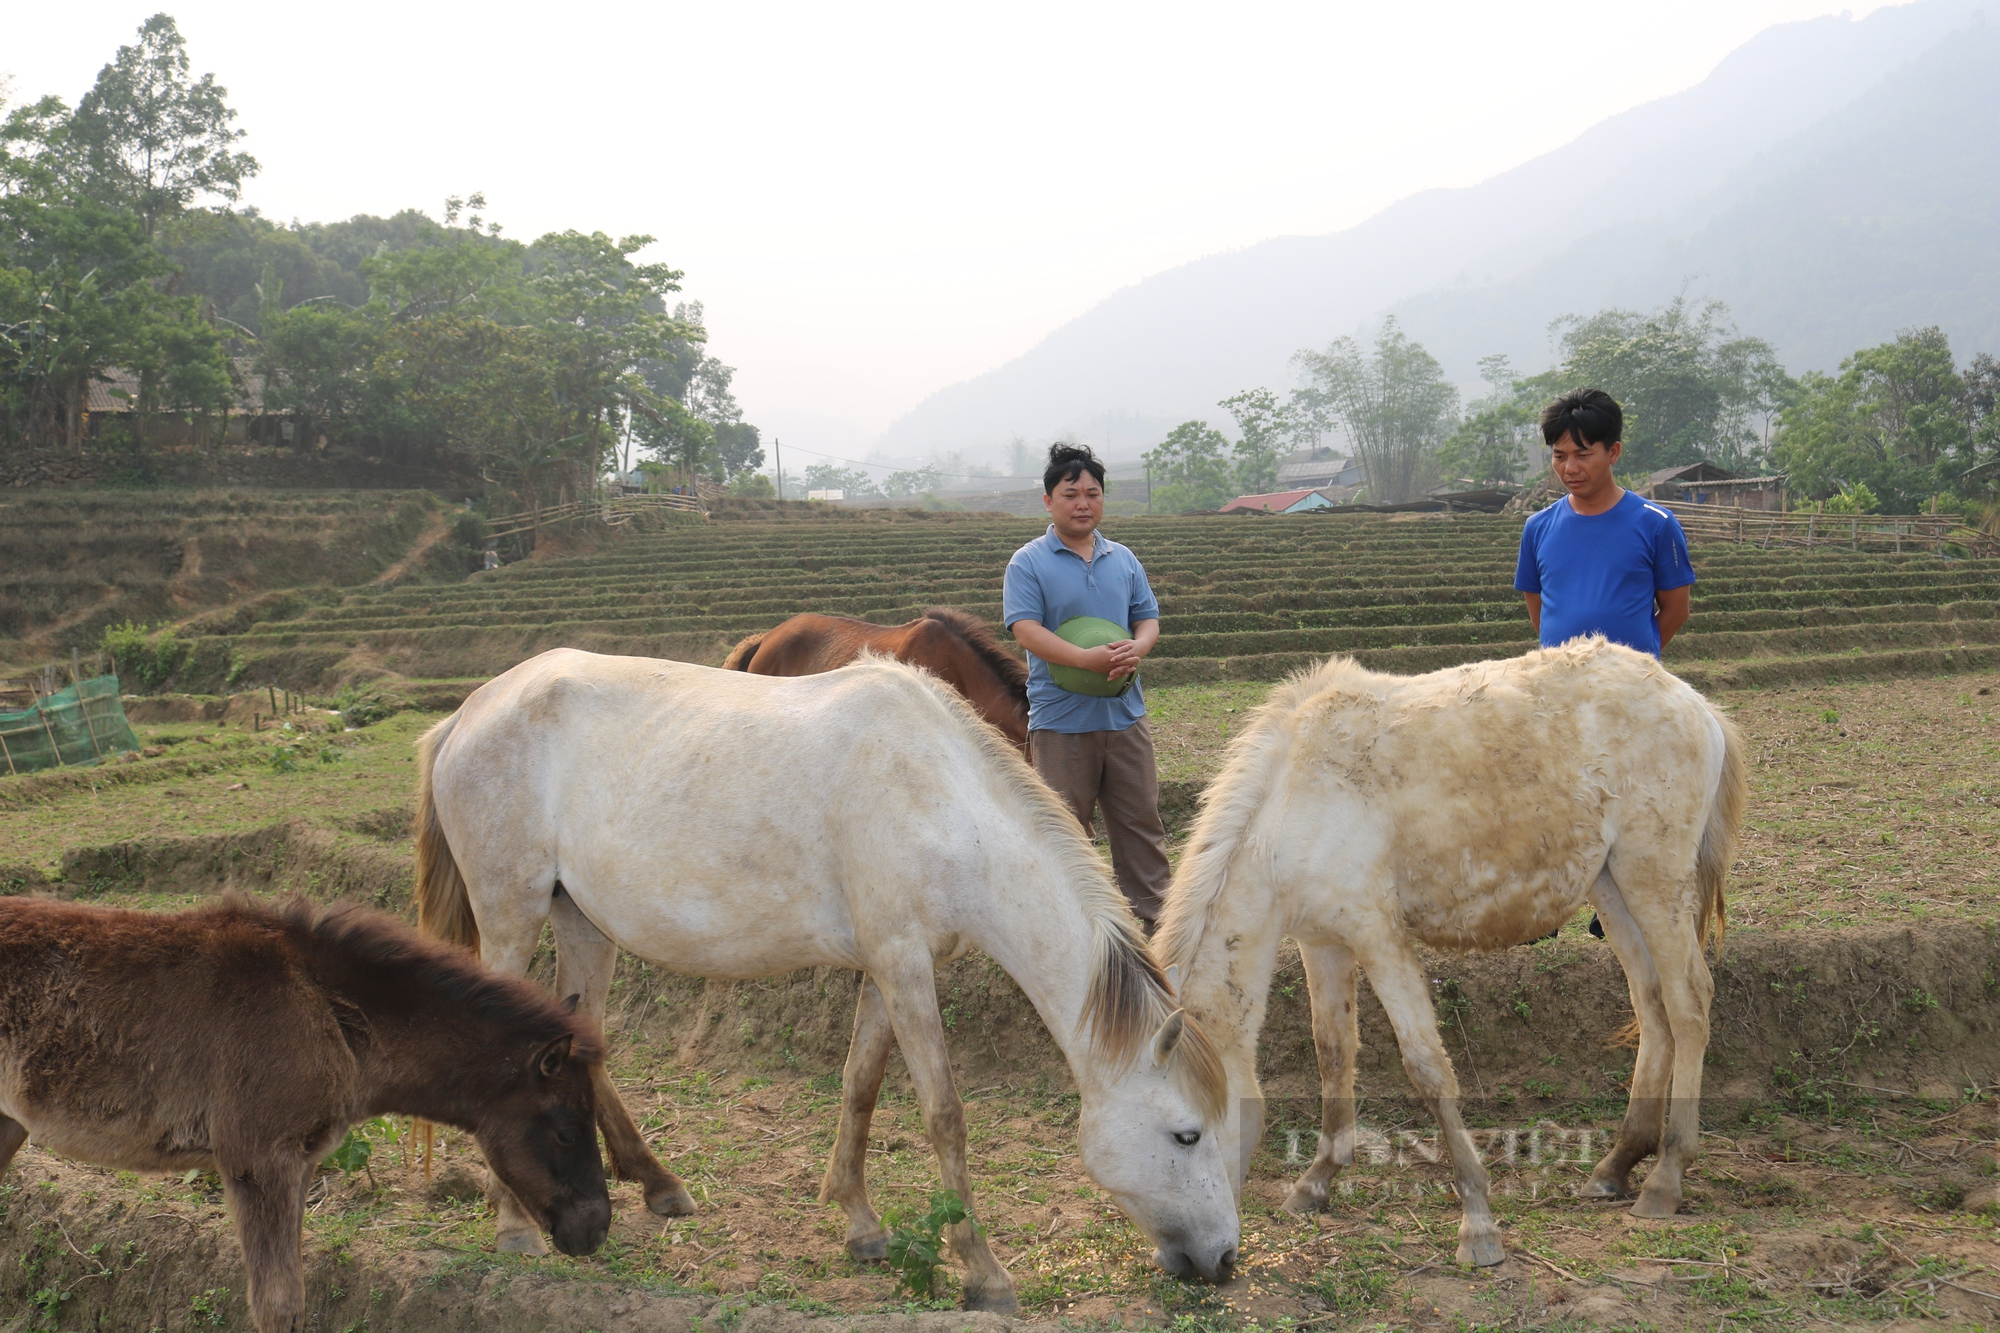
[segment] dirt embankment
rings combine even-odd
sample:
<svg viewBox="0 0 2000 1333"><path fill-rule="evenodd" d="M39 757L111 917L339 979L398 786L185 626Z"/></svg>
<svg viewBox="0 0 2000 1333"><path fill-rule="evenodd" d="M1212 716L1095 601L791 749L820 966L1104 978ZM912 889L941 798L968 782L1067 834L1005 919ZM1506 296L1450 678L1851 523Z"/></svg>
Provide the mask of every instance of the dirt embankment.
<svg viewBox="0 0 2000 1333"><path fill-rule="evenodd" d="M1904 928L1737 932L1712 964L1716 985L1706 1091L1713 1098L1756 1098L1781 1093L1803 1078L1838 1079L1944 1096L2000 1077L2000 931L1957 922L1914 923ZM1467 1096L1523 1109L1616 1092L1630 1071L1630 1052L1605 1045L1631 1013L1623 974L1609 948L1571 928L1558 939L1487 955L1426 957L1440 1023ZM0 890L88 898L113 894L302 893L321 901L347 897L407 914L411 879L406 812L389 808L347 820L348 840L296 818L240 835L154 838L69 851L54 877L29 866L0 867ZM693 1064L744 1071L839 1071L844 1058L857 990L857 973L825 967L746 983L705 982L622 956L612 998L611 1036ZM1018 987L991 961L976 953L939 969L937 997L962 1075L978 1081L1068 1080L1061 1056ZM1317 1089L1307 990L1297 952L1286 947L1274 980L1260 1063L1271 1096L1306 1096ZM1361 1091L1366 1096L1402 1096L1408 1091L1387 1017L1364 986L1361 1001Z"/></svg>

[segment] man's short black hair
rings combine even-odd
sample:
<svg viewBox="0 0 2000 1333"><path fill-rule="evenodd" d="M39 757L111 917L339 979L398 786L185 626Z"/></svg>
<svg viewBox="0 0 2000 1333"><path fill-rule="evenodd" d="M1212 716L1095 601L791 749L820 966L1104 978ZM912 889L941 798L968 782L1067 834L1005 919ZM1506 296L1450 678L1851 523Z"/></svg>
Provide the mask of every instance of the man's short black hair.
<svg viewBox="0 0 2000 1333"><path fill-rule="evenodd" d="M1602 389L1586 388L1564 394L1544 410L1541 419L1541 429L1546 445L1552 448L1565 437L1573 434L1580 445L1609 445L1622 442L1623 412L1617 401Z"/></svg>
<svg viewBox="0 0 2000 1333"><path fill-rule="evenodd" d="M1076 480L1082 474L1087 472L1103 487L1105 479L1105 468L1088 446L1059 442L1051 446L1043 478L1045 495L1051 494L1058 485Z"/></svg>

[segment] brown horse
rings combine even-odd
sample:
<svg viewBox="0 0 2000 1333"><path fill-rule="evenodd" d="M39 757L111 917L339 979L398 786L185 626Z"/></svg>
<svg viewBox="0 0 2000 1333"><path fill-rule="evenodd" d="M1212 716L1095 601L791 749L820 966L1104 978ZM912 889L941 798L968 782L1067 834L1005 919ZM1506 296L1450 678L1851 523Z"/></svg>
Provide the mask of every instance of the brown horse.
<svg viewBox="0 0 2000 1333"><path fill-rule="evenodd" d="M933 606L917 619L896 627L881 626L851 618L809 613L796 615L769 631L747 637L734 646L724 663L725 668L773 676L803 676L835 670L871 650L932 672L958 691L980 715L1026 752L1028 737L1027 670L984 621L954 608Z"/></svg>
<svg viewBox="0 0 2000 1333"><path fill-rule="evenodd" d="M390 1111L418 1115L472 1132L492 1169L567 1254L592 1253L608 1233L610 1206L593 1126L600 1042L593 1028L535 986L489 972L472 956L361 908L318 911L300 902L276 910L235 899L171 915L9 897L0 901L0 1171L27 1139L65 1156L109 1167L149 1171L216 1170L243 1249L252 1319L259 1333L293 1333L307 1324L300 1236L306 1192L317 1167L355 1122Z"/></svg>

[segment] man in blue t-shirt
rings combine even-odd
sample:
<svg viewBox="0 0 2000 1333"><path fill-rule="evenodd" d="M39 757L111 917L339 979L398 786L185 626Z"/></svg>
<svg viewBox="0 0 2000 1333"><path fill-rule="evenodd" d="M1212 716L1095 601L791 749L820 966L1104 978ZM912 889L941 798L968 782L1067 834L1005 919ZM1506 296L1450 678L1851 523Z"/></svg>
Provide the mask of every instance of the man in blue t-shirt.
<svg viewBox="0 0 2000 1333"><path fill-rule="evenodd" d="M1564 395L1544 411L1540 427L1552 454L1553 472L1569 494L1528 518L1522 535L1515 587L1524 594L1529 615L1544 648L1600 632L1609 640L1657 656L1690 616L1690 590L1695 581L1684 533L1675 516L1617 485L1612 474L1622 451L1623 412L1619 404L1601 389L1582 389Z"/></svg>
<svg viewBox="0 0 2000 1333"><path fill-rule="evenodd" d="M1623 408L1603 389L1582 389L1564 395L1545 410L1540 423L1555 475L1568 494L1530 517L1524 527L1515 583L1544 648L1598 632L1613 641L1657 657L1690 615L1690 590L1695 581L1684 533L1676 517L1617 485L1612 474L1622 450ZM1596 914L1587 927L1591 936L1605 938Z"/></svg>
<svg viewBox="0 0 2000 1333"><path fill-rule="evenodd" d="M1094 806L1102 809L1117 882L1138 915L1150 925L1156 918L1171 877L1158 805L1158 780L1142 688L1137 678L1123 694L1107 697L1070 692L1055 682L1049 663L1100 673L1115 681L1132 676L1159 636L1159 607L1140 562L1128 548L1102 536L1104 468L1087 447L1053 445L1043 480L1051 527L1014 553L1004 575L1003 620L1029 655L1029 732L1031 761L1039 775L1065 800L1088 833ZM1126 627L1131 637L1094 648L1077 647L1058 634L1063 624L1078 617L1094 617Z"/></svg>

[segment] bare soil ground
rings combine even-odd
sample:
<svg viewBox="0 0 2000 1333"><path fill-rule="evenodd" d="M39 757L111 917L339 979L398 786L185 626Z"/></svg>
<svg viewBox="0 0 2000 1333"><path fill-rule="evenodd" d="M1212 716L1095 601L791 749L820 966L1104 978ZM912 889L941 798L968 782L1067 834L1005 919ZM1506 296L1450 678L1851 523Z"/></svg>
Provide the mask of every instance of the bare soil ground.
<svg viewBox="0 0 2000 1333"><path fill-rule="evenodd" d="M1456 1330L1611 1325L1685 1328L1991 1325L2000 1317L2000 1246L1993 1212L1953 1211L1969 1188L1992 1192L1993 1100L1921 1103L1865 1093L1805 1116L1774 1108L1761 1132L1708 1136L1682 1217L1641 1223L1621 1205L1585 1205L1569 1197L1589 1155L1579 1125L1523 1125L1510 1162L1504 1130L1487 1134L1509 1259L1495 1270L1463 1271L1451 1262L1457 1212L1424 1117L1365 1117L1379 1129L1328 1214L1299 1218L1278 1209L1290 1173L1282 1130L1256 1159L1245 1203L1243 1269L1222 1288L1164 1278L1149 1265L1147 1245L1077 1167L1073 1094L1029 1088L979 1088L968 1099L979 1212L1020 1287L1024 1317L1087 1327L1168 1322L1180 1333L1227 1329L1377 1326ZM314 1327L332 1330L731 1329L738 1321L794 1323L800 1315L888 1316L949 1307L900 1297L886 1269L846 1258L839 1211L813 1198L837 1119L831 1077L687 1073L644 1062L627 1068L625 1087L663 1157L686 1176L701 1206L695 1217L669 1221L647 1214L633 1185L613 1187L619 1217L605 1249L589 1259L499 1257L468 1144L450 1136L430 1184L393 1143L381 1142L368 1172L323 1175L306 1227ZM212 1177L146 1179L62 1163L30 1147L0 1187L0 1244L13 1260L0 1278L0 1303L18 1312L13 1329L244 1327L241 1268ZM869 1164L878 1206L920 1206L935 1179L913 1102L897 1094L878 1115Z"/></svg>

